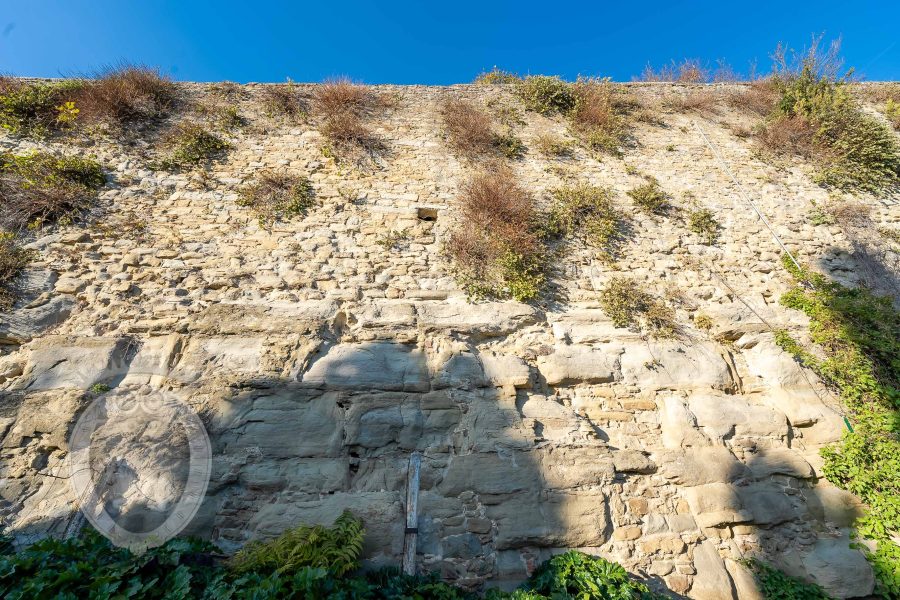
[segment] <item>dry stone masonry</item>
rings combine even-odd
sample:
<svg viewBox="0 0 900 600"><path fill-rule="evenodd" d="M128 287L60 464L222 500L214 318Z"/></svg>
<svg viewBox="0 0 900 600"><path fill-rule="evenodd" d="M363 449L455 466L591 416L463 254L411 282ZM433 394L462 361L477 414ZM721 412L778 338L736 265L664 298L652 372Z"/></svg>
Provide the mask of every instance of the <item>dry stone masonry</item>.
<svg viewBox="0 0 900 600"><path fill-rule="evenodd" d="M64 532L76 510L65 480L54 477L66 459L68 433L96 383L122 390L144 386L177 395L201 415L213 444L213 475L202 508L186 532L210 538L226 551L301 523L329 523L347 508L365 519L368 564L396 563L402 551L407 462L412 451L422 452L418 564L464 586L511 585L554 552L574 547L603 555L677 594L696 599L760 598L739 559L758 555L788 572L815 581L838 597L864 596L873 590L872 569L848 539L859 501L821 478L819 448L838 439L844 427L836 398L773 343L772 327L808 340L806 318L777 304L791 280L779 263L779 248L707 147L694 122L703 129L795 255L843 282L854 284L869 273L853 251L873 233L809 222L811 204L829 199L802 164L772 166L755 154L752 142L733 133L753 121L726 108L705 116L669 112L637 125L634 146L620 159L576 149L570 157L547 158L532 150L510 164L520 183L544 203L548 190L573 181L609 187L631 219L632 233L617 266L597 261L589 249L573 243L556 268L552 303L470 302L455 281L442 247L454 222L456 192L475 167L450 153L441 133L439 109L442 98L460 96L495 111L510 106L522 117L515 130L528 148L541 133L568 137L562 120L524 112L504 86L378 87L397 104L371 121L386 150L364 169L324 156L315 122L289 123L264 115L257 99L261 86L249 85L234 102L249 123L231 135L232 151L202 174L150 171L138 145L104 141L65 150L98 157L110 180L87 223L38 235L30 246L40 253L25 275L26 293L13 310L0 316L0 512L19 541ZM675 307L682 336L666 341L614 326L597 301L597 291L611 276L625 274ZM310 177L318 204L308 215L263 228L253 214L236 203L238 187L266 168ZM708 247L673 217L650 217L634 209L624 192L643 182L642 175L653 175L678 205L710 208L723 227L721 240ZM900 227L898 204L861 196L877 226ZM656 84L633 87L644 102L690 88ZM57 141L40 144L4 137L0 147L20 153L39 146L64 149ZM205 85L184 86L196 100L212 94ZM885 263L896 274L897 252L885 251ZM394 245L382 243L388 232L405 232ZM711 328L694 326L698 315L708 316Z"/></svg>

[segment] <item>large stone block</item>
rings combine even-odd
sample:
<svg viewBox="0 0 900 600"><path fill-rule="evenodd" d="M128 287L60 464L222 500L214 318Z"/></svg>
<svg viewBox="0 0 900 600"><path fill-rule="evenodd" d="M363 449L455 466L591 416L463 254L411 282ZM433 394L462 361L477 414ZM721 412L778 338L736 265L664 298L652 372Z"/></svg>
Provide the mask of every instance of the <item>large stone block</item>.
<svg viewBox="0 0 900 600"><path fill-rule="evenodd" d="M15 382L18 389L39 390L65 388L75 388L83 390L90 388L93 384L121 376L125 372L129 344L127 338L109 337L81 337L47 336L30 344L28 359L23 375Z"/></svg>
<svg viewBox="0 0 900 600"><path fill-rule="evenodd" d="M487 517L495 521L497 525L495 548L501 550L528 546L569 548L600 546L609 539L611 527L606 506L606 498L602 492L588 490L518 493L499 504L490 505L485 507Z"/></svg>
<svg viewBox="0 0 900 600"><path fill-rule="evenodd" d="M302 382L312 386L328 389L394 390L399 391L426 391L429 387L429 377L424 353L412 346L388 342L366 342L364 343L339 344L328 347L302 376Z"/></svg>
<svg viewBox="0 0 900 600"><path fill-rule="evenodd" d="M690 344L671 342L629 343L621 357L622 380L626 383L639 386L643 389L709 389L729 390L734 388L734 382L729 367L715 344L696 341Z"/></svg>
<svg viewBox="0 0 900 600"><path fill-rule="evenodd" d="M538 360L538 369L549 385L569 385L579 383L600 383L611 382L619 378L619 363L617 354L593 349L589 347L563 346L548 356L542 357Z"/></svg>

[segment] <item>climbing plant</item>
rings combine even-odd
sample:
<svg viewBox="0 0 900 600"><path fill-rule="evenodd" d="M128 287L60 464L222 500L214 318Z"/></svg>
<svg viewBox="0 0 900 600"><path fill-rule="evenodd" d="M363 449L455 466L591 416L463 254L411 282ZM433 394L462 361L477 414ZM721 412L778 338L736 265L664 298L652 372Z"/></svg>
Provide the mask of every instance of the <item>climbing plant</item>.
<svg viewBox="0 0 900 600"><path fill-rule="evenodd" d="M848 288L804 268L799 268L786 256L783 262L799 284L781 297L782 305L803 311L810 319L810 338L823 350L824 358L810 352L784 331L777 333L776 342L817 374L839 393L848 413L848 429L839 443L823 449L824 473L828 480L860 497L867 506L866 512L856 523L856 534L878 544L875 552L860 544L872 564L879 582L879 590L885 597L900 598L900 547L894 540L900 532L900 436L900 316L889 298L877 296L864 287Z"/></svg>

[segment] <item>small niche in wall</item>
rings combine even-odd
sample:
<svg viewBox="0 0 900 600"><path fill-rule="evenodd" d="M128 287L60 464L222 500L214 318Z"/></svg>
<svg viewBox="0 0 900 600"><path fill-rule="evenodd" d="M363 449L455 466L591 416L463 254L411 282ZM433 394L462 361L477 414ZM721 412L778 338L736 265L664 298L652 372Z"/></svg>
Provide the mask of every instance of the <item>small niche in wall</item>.
<svg viewBox="0 0 900 600"><path fill-rule="evenodd" d="M438 209L430 207L419 207L417 210L417 217L419 220L433 222L437 220L438 216Z"/></svg>

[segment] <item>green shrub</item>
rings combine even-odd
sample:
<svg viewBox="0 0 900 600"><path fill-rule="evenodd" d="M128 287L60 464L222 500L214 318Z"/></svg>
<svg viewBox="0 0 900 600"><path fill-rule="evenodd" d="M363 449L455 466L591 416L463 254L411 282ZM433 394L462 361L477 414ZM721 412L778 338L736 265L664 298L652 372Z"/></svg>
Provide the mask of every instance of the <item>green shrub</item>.
<svg viewBox="0 0 900 600"><path fill-rule="evenodd" d="M664 597L652 593L646 585L632 579L621 565L577 551L570 551L552 558L536 569L526 584L526 590L545 598L576 598L585 600L602 599L638 600Z"/></svg>
<svg viewBox="0 0 900 600"><path fill-rule="evenodd" d="M17 135L41 137L58 127L59 108L83 86L80 82L72 81L45 83L27 83L9 78L0 78L0 125L11 133Z"/></svg>
<svg viewBox="0 0 900 600"><path fill-rule="evenodd" d="M109 122L120 125L138 121L145 121L166 115L175 102L177 94L175 84L168 79L161 76L157 70L142 66L124 65L99 73L94 79L73 79L56 82L28 82L8 77L0 77L0 125L15 135L42 137L53 131L69 129L82 122L88 123Z"/></svg>
<svg viewBox="0 0 900 600"><path fill-rule="evenodd" d="M519 157L525 152L525 147L521 140L512 131L508 131L502 134L495 134L493 140L494 145L502 154L508 158L514 159Z"/></svg>
<svg viewBox="0 0 900 600"><path fill-rule="evenodd" d="M553 201L548 219L547 228L549 234L580 239L597 250L600 256L607 260L613 260L617 257L623 238L625 219L619 210L615 208L609 189L582 184L555 189L551 191Z"/></svg>
<svg viewBox="0 0 900 600"><path fill-rule="evenodd" d="M599 301L604 311L612 320L615 327L627 327L638 325L649 330L655 337L668 338L675 337L678 331L674 311L663 302L642 289L637 283L632 280L620 277L613 277L599 293Z"/></svg>
<svg viewBox="0 0 900 600"><path fill-rule="evenodd" d="M893 99L888 99L885 104L884 113L887 118L895 129L900 130L900 101L896 101Z"/></svg>
<svg viewBox="0 0 900 600"><path fill-rule="evenodd" d="M695 234L707 245L713 245L717 240L719 235L720 225L714 214L710 209L702 208L694 208L688 212L688 228Z"/></svg>
<svg viewBox="0 0 900 600"><path fill-rule="evenodd" d="M319 525L309 526L302 526L286 531L273 540L265 542L251 542L233 556L229 562L230 567L238 573L244 573L250 571L269 571L280 574L293 574L303 567L322 567L337 576L341 576L358 567L358 560L363 546L364 532L361 520L346 510L330 528Z"/></svg>
<svg viewBox="0 0 900 600"><path fill-rule="evenodd" d="M9 232L0 232L0 310L8 310L13 304L16 298L14 284L17 277L32 258L32 253L24 249L17 244L14 233Z"/></svg>
<svg viewBox="0 0 900 600"><path fill-rule="evenodd" d="M0 225L9 230L18 231L27 227L36 228L61 219L70 219L92 205L98 191L105 184L105 177L99 164L95 161L74 156L57 156L40 151L25 155L16 155L9 153L0 153L0 197L3 209L0 213Z"/></svg>
<svg viewBox="0 0 900 600"><path fill-rule="evenodd" d="M481 73L475 78L474 83L479 84L493 85L494 84L505 84L518 83L522 79L513 73L501 70L495 67L490 71Z"/></svg>
<svg viewBox="0 0 900 600"><path fill-rule="evenodd" d="M821 587L815 584L807 583L793 577L789 576L773 567L755 559L743 560L743 564L752 571L759 586L759 591L766 600L832 600Z"/></svg>
<svg viewBox="0 0 900 600"><path fill-rule="evenodd" d="M633 199L636 206L646 213L652 215L662 215L667 213L671 207L669 195L661 188L655 179L652 179L646 183L636 187L626 193Z"/></svg>
<svg viewBox="0 0 900 600"><path fill-rule="evenodd" d="M169 136L167 143L172 148L170 154L160 162L161 168L169 170L181 170L197 166L206 161L219 155L230 147L228 143L198 124L187 123L181 125Z"/></svg>
<svg viewBox="0 0 900 600"><path fill-rule="evenodd" d="M541 114L550 114L556 112L567 114L574 108L576 100L572 89L572 85L555 76L534 75L536 76L528 76L517 82L516 92L524 104L527 110L535 111Z"/></svg>
<svg viewBox="0 0 900 600"><path fill-rule="evenodd" d="M858 189L874 192L900 185L900 143L889 127L863 111L848 88L849 74L838 77L837 45L833 45L827 54L820 53L817 38L811 50L795 64L788 64L784 59L772 80L778 96L760 140L775 150L791 152L812 158L818 165L817 182L843 189Z"/></svg>
<svg viewBox="0 0 900 600"><path fill-rule="evenodd" d="M876 296L866 288L847 288L805 269L798 269L785 255L783 264L803 286L798 285L782 296L781 304L805 312L810 319L810 337L823 351L824 359L807 350L782 331L775 339L780 346L818 374L829 386L838 391L853 423L839 443L821 450L824 461L823 472L828 480L860 497L867 507L866 513L855 525L858 535L876 542L879 546L874 553L864 549L875 570L882 592L895 598L900 592L900 549L894 540L900 531L900 440L897 433L900 413L900 317L890 298Z"/></svg>
<svg viewBox="0 0 900 600"><path fill-rule="evenodd" d="M250 207L257 215L261 226L271 226L274 222L295 216L303 215L315 205L315 195L311 183L307 177L295 176L283 173L263 172L251 183L241 188L237 202L239 206Z"/></svg>

